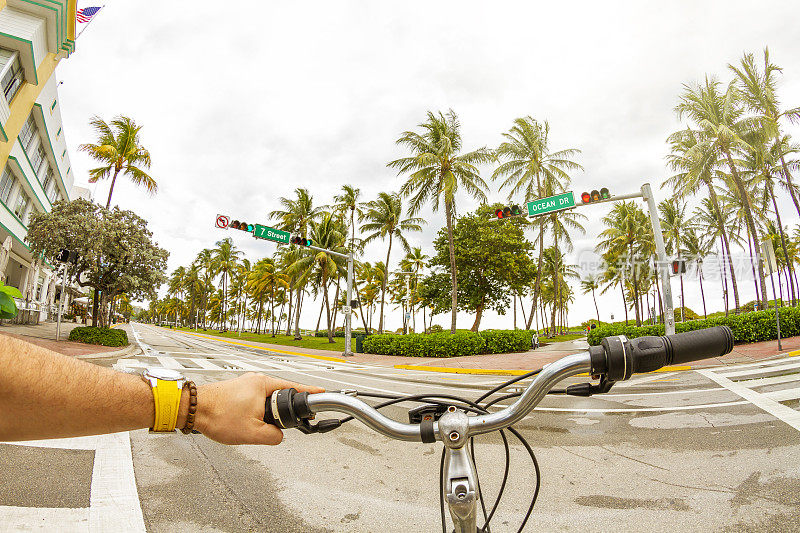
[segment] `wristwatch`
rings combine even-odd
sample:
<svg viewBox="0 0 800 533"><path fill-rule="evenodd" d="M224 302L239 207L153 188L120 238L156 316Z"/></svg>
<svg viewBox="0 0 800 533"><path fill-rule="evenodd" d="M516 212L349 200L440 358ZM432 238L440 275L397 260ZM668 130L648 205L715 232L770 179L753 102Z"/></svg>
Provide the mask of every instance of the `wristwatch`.
<svg viewBox="0 0 800 533"><path fill-rule="evenodd" d="M150 431L162 433L171 432L175 430L182 391L185 380L184 376L175 370L158 367L147 367L141 376L150 386L153 394L155 406L155 419Z"/></svg>

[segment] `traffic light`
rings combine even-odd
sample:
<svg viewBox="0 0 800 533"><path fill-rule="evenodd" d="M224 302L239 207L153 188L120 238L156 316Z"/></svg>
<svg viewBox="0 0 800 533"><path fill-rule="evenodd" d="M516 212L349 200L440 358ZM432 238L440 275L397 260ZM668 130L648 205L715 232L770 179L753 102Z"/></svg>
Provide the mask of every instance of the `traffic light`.
<svg viewBox="0 0 800 533"><path fill-rule="evenodd" d="M74 265L77 265L78 254L76 251L72 251L65 249L61 249L56 256L56 261L64 263L70 263Z"/></svg>
<svg viewBox="0 0 800 533"><path fill-rule="evenodd" d="M497 218L501 219L519 216L522 216L522 211L519 205L515 204L511 206L507 206L503 208L498 208L495 212Z"/></svg>
<svg viewBox="0 0 800 533"><path fill-rule="evenodd" d="M682 259L678 260L673 260L671 264L672 270L672 274L675 275L681 274L686 272L686 261Z"/></svg>
<svg viewBox="0 0 800 533"><path fill-rule="evenodd" d="M301 236L297 235L291 237L291 244L294 244L302 246L310 246L312 245L312 241Z"/></svg>
<svg viewBox="0 0 800 533"><path fill-rule="evenodd" d="M610 193L608 188L603 187L599 190L593 190L590 192L583 192L581 196L581 201L585 204L607 200L611 198Z"/></svg>
<svg viewBox="0 0 800 533"><path fill-rule="evenodd" d="M254 224L250 224L246 222L242 221L234 220L230 225L231 228L249 232L252 233L255 228Z"/></svg>

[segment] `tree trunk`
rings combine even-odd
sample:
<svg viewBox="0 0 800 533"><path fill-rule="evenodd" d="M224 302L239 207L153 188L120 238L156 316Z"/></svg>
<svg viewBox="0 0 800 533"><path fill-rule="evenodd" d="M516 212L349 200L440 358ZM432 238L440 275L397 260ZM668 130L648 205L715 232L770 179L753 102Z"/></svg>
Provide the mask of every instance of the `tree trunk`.
<svg viewBox="0 0 800 533"><path fill-rule="evenodd" d="M300 311L301 307L300 304L301 300L301 296L303 291L298 287L296 290L295 315L294 336L294 340L302 340L302 336L300 334L299 325L300 315Z"/></svg>
<svg viewBox="0 0 800 533"><path fill-rule="evenodd" d="M325 309L325 299L323 294L323 300L321 303L320 311L318 315L318 320L316 324L315 332L315 336L319 331L319 329L321 321L322 316Z"/></svg>
<svg viewBox="0 0 800 533"><path fill-rule="evenodd" d="M110 209L110 204L113 191L117 177L121 169L116 167L115 171L110 188L107 202L106 209Z"/></svg>
<svg viewBox="0 0 800 533"><path fill-rule="evenodd" d="M470 331L478 332L485 304L485 297L486 296L482 297L480 305L476 308L476 317L472 327Z"/></svg>
<svg viewBox="0 0 800 533"><path fill-rule="evenodd" d="M754 223L750 202L750 198L739 175L729 151L725 151L725 155L728 163L731 170L733 179L743 203L745 214L745 220L755 244L756 248L756 264L758 272L758 277L762 299L763 308L766 308L767 296L762 262L758 248L758 233Z"/></svg>
<svg viewBox="0 0 800 533"><path fill-rule="evenodd" d="M389 236L389 244L387 252L386 261L381 287L381 301L379 325L378 332L383 333L384 331L384 316L385 294L386 287L389 275L389 262L392 245L393 234L390 231Z"/></svg>
<svg viewBox="0 0 800 533"><path fill-rule="evenodd" d="M456 333L457 309L457 266L455 260L453 228L453 215L452 211L453 207L450 202L446 200L445 205L449 252L451 272L451 334Z"/></svg>
<svg viewBox="0 0 800 533"><path fill-rule="evenodd" d="M706 303L704 295L703 280L702 267L702 263L698 263L698 269L700 285L701 295L703 306L704 318L707 318L707 314Z"/></svg>
<svg viewBox="0 0 800 533"><path fill-rule="evenodd" d="M777 223L782 245L782 250L789 274L792 272L792 265L787 253L787 246L783 229L782 222L775 198L773 187L770 184L770 194L776 215ZM789 292L791 305L795 306L795 286L791 275L788 276L789 286Z"/></svg>
<svg viewBox="0 0 800 533"><path fill-rule="evenodd" d="M331 314L329 302L329 297L328 290L327 286L324 289L324 298L326 310L327 323L328 329L328 342L333 344L334 340L331 319ZM327 279L325 283L327 284Z"/></svg>
<svg viewBox="0 0 800 533"><path fill-rule="evenodd" d="M783 154L781 154L780 157L782 168L784 178L786 181L787 188L798 213L800 217L800 203L795 192L795 187L793 183L786 163ZM778 135L776 135L776 142L780 144L780 140Z"/></svg>
<svg viewBox="0 0 800 533"><path fill-rule="evenodd" d="M628 311L624 288L624 282L621 286L621 290L623 302L623 304L625 312L625 321L627 327L629 319L628 316Z"/></svg>
<svg viewBox="0 0 800 533"><path fill-rule="evenodd" d="M720 231L724 246L723 253L727 253L728 269L730 274L732 291L733 289L735 313L738 314L740 305L739 300L738 288L732 262L729 241L722 214L714 187L710 180L705 182L709 191L709 195L714 209L716 217L720 224Z"/></svg>
<svg viewBox="0 0 800 533"><path fill-rule="evenodd" d="M294 289L293 284L289 288L288 308L287 315L286 336L289 336L291 333L291 324L293 315L292 314L292 301Z"/></svg>
<svg viewBox="0 0 800 533"><path fill-rule="evenodd" d="M599 326L600 321L599 310L596 299L595 292L594 288L592 288L592 294L594 302L596 309L598 324Z"/></svg>
<svg viewBox="0 0 800 533"><path fill-rule="evenodd" d="M753 251L752 242L750 234L749 228L747 229L748 237L748 247L750 254L751 269L753 274L754 282L755 297L755 301L760 304L762 300L759 294L759 289L757 276L755 266L753 262ZM759 309L765 309L761 305L759 305Z"/></svg>
<svg viewBox="0 0 800 533"><path fill-rule="evenodd" d="M534 314L537 309L537 303L540 296L541 286L541 273L543 261L544 233L544 217L540 217L539 253L537 263L537 271L536 280L534 286L534 291L531 312L526 329L530 329Z"/></svg>
<svg viewBox="0 0 800 533"><path fill-rule="evenodd" d="M633 300L637 326L641 326L641 319L639 307L639 298L638 283L636 275L636 268L634 263L632 270L631 271L634 291ZM629 245L631 261L633 262L634 255L633 252L633 246L631 242Z"/></svg>
<svg viewBox="0 0 800 533"><path fill-rule="evenodd" d="M263 301L259 299L259 306L257 315L256 330L256 335L260 334L260 324L263 308Z"/></svg>

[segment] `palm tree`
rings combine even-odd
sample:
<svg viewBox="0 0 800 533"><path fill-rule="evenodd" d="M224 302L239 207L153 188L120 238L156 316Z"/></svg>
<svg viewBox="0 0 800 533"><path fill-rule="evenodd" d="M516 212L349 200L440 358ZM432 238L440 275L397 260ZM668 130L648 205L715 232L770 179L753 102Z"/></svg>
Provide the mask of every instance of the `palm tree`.
<svg viewBox="0 0 800 533"><path fill-rule="evenodd" d="M728 64L729 68L735 75L742 99L749 110L756 113L762 129L766 134L772 136L776 144L780 144L782 138L780 124L781 118L788 118L793 121L800 119L800 107L781 111L777 95L777 84L776 75L783 71L780 67L770 62L769 51L765 46L764 53L764 66L763 73L758 70L752 53L744 54L738 67ZM780 156L781 168L785 182L784 186L788 190L799 216L800 214L800 201L787 164L782 153Z"/></svg>
<svg viewBox="0 0 800 533"><path fill-rule="evenodd" d="M667 156L669 166L678 173L670 177L662 184L662 188L668 184L672 185L674 198L685 199L698 193L704 187L709 195L700 202L707 204L706 213L708 213L707 228L716 231L723 243L723 254L727 260L727 271L730 276L734 300L735 313L739 311L739 297L738 286L733 264L728 227L728 214L723 212L713 180L719 173L716 169L718 162L718 155L712 147L700 141L701 133L688 129L673 133L668 139L672 153Z"/></svg>
<svg viewBox="0 0 800 533"><path fill-rule="evenodd" d="M351 236L351 241L350 245L351 249L354 247L355 239L355 216L360 221L362 220L365 204L358 201L361 196L361 191L353 186L347 184L342 186L342 194L334 196L334 203L333 207L334 211L343 217L349 212Z"/></svg>
<svg viewBox="0 0 800 533"><path fill-rule="evenodd" d="M492 179L504 179L500 186L501 191L505 188L509 189L508 197L511 202L512 197L524 191L524 202L565 191L571 180L568 171L584 170L582 166L572 159L580 153L579 149L571 148L550 152L549 147L549 124L546 120L542 123L528 116L523 118L517 118L509 132L503 134L506 140L496 150L497 158L505 161L493 172ZM548 221L555 222L557 217L538 217L539 231L539 251L537 270L541 270L543 258L545 226ZM541 284L538 277L534 287L532 310L526 328L530 329L540 292ZM554 230L554 234L560 234L559 230Z"/></svg>
<svg viewBox="0 0 800 533"><path fill-rule="evenodd" d="M270 316L272 320L271 336L275 338L275 304L276 292L283 288L288 288L288 276L280 272L277 267L274 260L270 258L264 258L257 262L249 273L247 281L248 287L252 294L259 304L257 318L258 323L257 331L260 325L260 320L264 302L269 296L270 308Z"/></svg>
<svg viewBox="0 0 800 533"><path fill-rule="evenodd" d="M331 280L339 277L344 270L342 263L342 259L325 251L316 251L316 253L303 254L291 268L295 271L301 273L301 277L308 279L313 278L317 281L319 289L323 297L323 303L327 318L328 339L330 343L334 343L333 336L332 319L329 300L329 284ZM318 247L343 254L347 252L345 245L346 236L342 233L335 219L331 213L324 213L320 222L312 222L310 235L312 240Z"/></svg>
<svg viewBox="0 0 800 533"><path fill-rule="evenodd" d="M378 238L384 239L388 236L388 245L385 265L388 268L392 246L394 238L398 239L407 252L411 249L403 232L421 231L421 226L426 221L421 218L402 218L402 200L398 194L381 192L376 200L369 202L364 217L366 223L362 225L361 230L367 232L371 232L364 240L364 245ZM384 328L384 311L387 276L385 271L381 284L381 308L378 331L382 333Z"/></svg>
<svg viewBox="0 0 800 533"><path fill-rule="evenodd" d="M419 273L421 269L425 268L426 262L430 257L423 253L421 247L412 247L412 248L401 263L401 268L403 271L414 272L411 283L410 308L413 320L412 330L416 331L414 305L419 298L417 289L419 281Z"/></svg>
<svg viewBox="0 0 800 533"><path fill-rule="evenodd" d="M158 188L156 181L146 172L152 163L149 152L139 144L139 133L141 129L131 118L121 115L114 118L109 125L98 116L94 116L90 122L97 135L97 142L93 144L80 144L79 150L86 152L94 159L101 163L102 166L89 170L89 182L94 183L101 179L112 178L106 208L110 208L110 204L116 180L119 174L127 175L135 185L144 187L149 193L154 194Z"/></svg>
<svg viewBox="0 0 800 533"><path fill-rule="evenodd" d="M716 151L727 165L734 189L742 203L744 217L751 239L757 239L758 235L752 210L752 201L745 182L740 174L734 159L735 152L745 149L749 146L742 138L742 134L753 127L752 122L744 116L744 110L740 104L739 93L731 83L723 93L720 89L720 83L713 78L707 77L703 86L684 85L684 90L679 103L675 108L679 118L688 117L698 125L702 134L701 141L712 153ZM757 241L754 241L759 284L761 289L762 305L766 306L766 286Z"/></svg>
<svg viewBox="0 0 800 533"><path fill-rule="evenodd" d="M596 246L599 251L611 252L616 258L632 263L630 269L633 288L633 303L636 316L637 326L640 326L642 317L639 305L639 281L637 277L637 267L642 254L643 246L649 239L652 243L652 232L647 215L633 202L627 202L623 201L614 205L610 213L601 220L607 227L599 236L604 239ZM643 257L649 257L645 253Z"/></svg>
<svg viewBox="0 0 800 533"><path fill-rule="evenodd" d="M708 235L704 238L699 237L695 226L689 226L684 230L683 241L687 257L693 261L697 266L697 271L700 284L701 296L703 304L704 318L707 318L707 313L703 282L703 271L702 269L704 258L711 254L711 247L715 237L708 238Z"/></svg>
<svg viewBox="0 0 800 533"><path fill-rule="evenodd" d="M217 249L212 250L212 265L214 276L222 273L222 291L220 317L224 318L226 314L227 310L228 278L230 274L234 269L236 265L241 252L234 247L232 239L229 237L216 242ZM226 330L224 321L220 323L221 329Z"/></svg>
<svg viewBox="0 0 800 533"><path fill-rule="evenodd" d="M456 194L461 191L482 202L486 201L487 185L480 175L476 166L494 161L493 152L485 147L462 154L462 141L459 119L452 109L445 114L428 112L426 121L419 125L423 133L405 131L395 143L404 146L411 152L411 156L392 161L387 165L398 170L398 175L408 173L409 177L400 190L401 194L411 197L409 216L415 215L430 201L434 212L438 210L440 202L444 203L449 246L451 281L451 334L456 332L457 300L457 267L455 260L453 233Z"/></svg>
<svg viewBox="0 0 800 533"><path fill-rule="evenodd" d="M586 278L582 279L581 282L582 294L592 293L593 298L596 309L598 323L600 322L599 309L596 301L595 290L599 288L601 279L600 276L593 274L589 274Z"/></svg>
<svg viewBox="0 0 800 533"><path fill-rule="evenodd" d="M199 252L194 261L194 263L203 269L203 273L202 282L204 287L202 304L203 314L203 327L206 328L206 314L208 310L208 300L209 296L213 290L213 279L215 275L214 270L214 252L210 249L204 249Z"/></svg>

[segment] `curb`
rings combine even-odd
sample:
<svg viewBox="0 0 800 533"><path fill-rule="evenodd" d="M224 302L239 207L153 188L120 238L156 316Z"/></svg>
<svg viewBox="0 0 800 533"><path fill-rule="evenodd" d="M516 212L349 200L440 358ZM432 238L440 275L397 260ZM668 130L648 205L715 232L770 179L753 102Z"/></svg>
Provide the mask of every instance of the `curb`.
<svg viewBox="0 0 800 533"><path fill-rule="evenodd" d="M73 356L77 359L95 359L115 357L121 357L134 354L135 353L141 351L137 344L131 344L127 347L116 351L108 352L102 352Z"/></svg>

